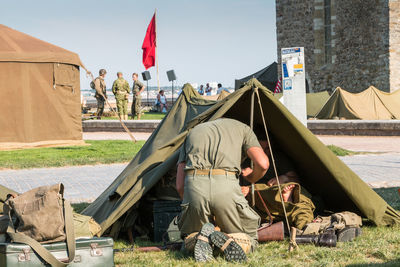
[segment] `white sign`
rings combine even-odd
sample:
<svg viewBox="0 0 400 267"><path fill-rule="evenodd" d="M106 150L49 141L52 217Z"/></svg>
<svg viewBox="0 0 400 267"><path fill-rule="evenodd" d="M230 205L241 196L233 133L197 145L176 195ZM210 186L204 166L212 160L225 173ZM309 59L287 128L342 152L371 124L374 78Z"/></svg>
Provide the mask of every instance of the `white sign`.
<svg viewBox="0 0 400 267"><path fill-rule="evenodd" d="M304 47L294 47L292 48L282 48L281 51L283 88L284 104L292 114L306 126L307 122L306 103L305 77L304 58Z"/></svg>

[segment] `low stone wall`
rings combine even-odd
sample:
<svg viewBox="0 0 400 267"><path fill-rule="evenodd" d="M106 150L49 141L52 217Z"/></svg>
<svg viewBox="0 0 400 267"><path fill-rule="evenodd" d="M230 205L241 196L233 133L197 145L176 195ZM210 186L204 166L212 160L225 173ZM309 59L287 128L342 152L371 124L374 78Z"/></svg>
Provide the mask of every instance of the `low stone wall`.
<svg viewBox="0 0 400 267"><path fill-rule="evenodd" d="M119 120L88 120L82 122L83 132L125 132ZM161 121L159 120L129 120L124 122L128 129L133 132L153 132L158 126Z"/></svg>
<svg viewBox="0 0 400 267"><path fill-rule="evenodd" d="M307 125L308 129L317 135L346 135L351 136L355 135L368 136L400 136L400 120L308 120Z"/></svg>
<svg viewBox="0 0 400 267"><path fill-rule="evenodd" d="M400 120L308 120L307 125L310 131L317 135L345 135L352 136L356 135L363 136L400 136ZM82 122L84 132L124 132L123 128L118 120L88 120ZM129 130L133 132L153 132L158 126L161 121L159 120L127 120L129 121L124 121Z"/></svg>

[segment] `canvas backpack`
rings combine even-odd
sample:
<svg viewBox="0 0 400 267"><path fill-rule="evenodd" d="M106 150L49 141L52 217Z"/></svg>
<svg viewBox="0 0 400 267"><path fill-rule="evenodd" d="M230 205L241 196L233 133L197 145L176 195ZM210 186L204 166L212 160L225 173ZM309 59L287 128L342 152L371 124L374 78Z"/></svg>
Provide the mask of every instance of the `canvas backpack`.
<svg viewBox="0 0 400 267"><path fill-rule="evenodd" d="M331 228L335 230L341 230L347 227L359 227L362 225L362 221L361 217L354 213L347 211L335 213L330 216L319 216L312 222L306 225L306 226L302 232L302 235L318 235L326 230L326 229Z"/></svg>
<svg viewBox="0 0 400 267"><path fill-rule="evenodd" d="M64 187L62 183L50 186L44 186L33 189L17 196L11 196L4 202L4 212L8 217L9 221L7 230L7 234L13 242L27 244L48 263L56 267L64 267L74 260L75 254L75 240L72 210L70 203L63 198ZM66 240L68 253L68 260L64 262L58 260L47 250L40 243L62 242Z"/></svg>
<svg viewBox="0 0 400 267"><path fill-rule="evenodd" d="M92 89L94 89L95 91L95 88L96 90L94 81L93 79L90 83L91 90Z"/></svg>

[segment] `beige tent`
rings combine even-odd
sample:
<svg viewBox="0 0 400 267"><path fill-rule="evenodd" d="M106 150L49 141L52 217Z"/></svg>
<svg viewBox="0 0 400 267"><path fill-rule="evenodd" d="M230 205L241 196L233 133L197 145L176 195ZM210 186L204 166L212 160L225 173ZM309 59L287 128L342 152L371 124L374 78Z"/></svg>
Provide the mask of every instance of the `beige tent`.
<svg viewBox="0 0 400 267"><path fill-rule="evenodd" d="M331 119L335 117L342 119L384 120L391 119L400 119L400 90L393 93L385 93L372 86L371 86L362 92L354 94L346 91L339 87L335 91L316 116L319 119Z"/></svg>
<svg viewBox="0 0 400 267"><path fill-rule="evenodd" d="M29 147L61 145L82 144L82 131L80 101L80 77L79 66L83 66L77 54L12 29L0 24L0 99L2 99L0 106L0 149L13 149Z"/></svg>

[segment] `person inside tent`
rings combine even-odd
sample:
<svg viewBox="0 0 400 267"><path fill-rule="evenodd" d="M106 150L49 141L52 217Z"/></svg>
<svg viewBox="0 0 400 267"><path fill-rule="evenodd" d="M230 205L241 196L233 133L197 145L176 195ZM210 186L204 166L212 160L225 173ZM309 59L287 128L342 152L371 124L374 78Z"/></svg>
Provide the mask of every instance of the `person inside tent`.
<svg viewBox="0 0 400 267"><path fill-rule="evenodd" d="M295 167L292 162L284 152L276 146L274 140L270 138L272 148L276 166L278 177L276 177L272 161L270 167L264 176L256 182L255 189L260 192L261 200L257 192L255 196L255 210L260 216L263 223L268 222L269 218L268 213L265 209L264 203L265 203L275 222L284 220L284 213L279 194L278 183L278 178L282 191L282 197L285 204L285 208L288 216L289 224L301 230L314 219L314 214L315 206L311 200L312 196L305 188L301 186L301 179L298 175ZM263 125L258 124L253 128L259 140L260 144L267 156L271 159L271 150L270 150ZM242 179L242 192L250 202L251 199L249 183ZM250 165L250 161L246 161L241 165L244 170Z"/></svg>

